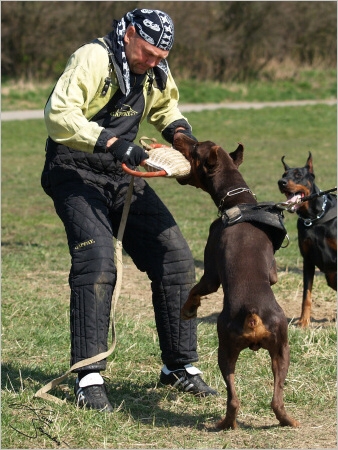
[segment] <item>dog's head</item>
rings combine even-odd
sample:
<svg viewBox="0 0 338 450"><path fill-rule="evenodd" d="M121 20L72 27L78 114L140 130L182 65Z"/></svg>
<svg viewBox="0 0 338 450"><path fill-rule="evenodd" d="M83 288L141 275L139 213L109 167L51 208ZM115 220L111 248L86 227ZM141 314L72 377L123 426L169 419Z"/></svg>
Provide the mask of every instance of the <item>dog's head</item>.
<svg viewBox="0 0 338 450"><path fill-rule="evenodd" d="M309 156L306 163L305 167L295 168L290 168L284 161L285 155L281 158L284 168L284 172L281 179L278 180L278 186L280 190L286 197L288 202L295 202L311 194L313 190L313 186L315 177L313 169L313 164L311 152L309 152ZM294 206L294 211L303 205L300 203Z"/></svg>
<svg viewBox="0 0 338 450"><path fill-rule="evenodd" d="M190 163L191 167L191 171L189 175L183 178L176 180L181 184L188 184L202 189L207 192L210 192L210 187L216 174L223 171L227 168L236 170L243 161L244 146L240 143L238 147L233 153L228 153L219 146L210 141L198 142L181 133L176 133L173 145L175 149L181 152Z"/></svg>

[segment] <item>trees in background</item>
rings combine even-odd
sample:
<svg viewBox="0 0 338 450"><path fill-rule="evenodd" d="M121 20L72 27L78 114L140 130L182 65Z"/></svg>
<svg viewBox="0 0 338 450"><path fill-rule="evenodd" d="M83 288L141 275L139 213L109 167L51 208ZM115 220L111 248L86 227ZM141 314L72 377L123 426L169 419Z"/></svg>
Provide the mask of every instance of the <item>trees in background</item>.
<svg viewBox="0 0 338 450"><path fill-rule="evenodd" d="M175 44L169 56L169 63L176 77L224 82L233 80L240 81L256 79L263 76L271 65L279 66L292 63L296 67L316 67L337 68L337 3L333 1L288 1L284 2L246 1L177 1L147 2L111 1L3 1L1 5L2 76L8 79L55 79L61 73L70 54L82 44L109 32L114 18L119 19L126 11L139 7L162 9L172 16L175 24Z"/></svg>

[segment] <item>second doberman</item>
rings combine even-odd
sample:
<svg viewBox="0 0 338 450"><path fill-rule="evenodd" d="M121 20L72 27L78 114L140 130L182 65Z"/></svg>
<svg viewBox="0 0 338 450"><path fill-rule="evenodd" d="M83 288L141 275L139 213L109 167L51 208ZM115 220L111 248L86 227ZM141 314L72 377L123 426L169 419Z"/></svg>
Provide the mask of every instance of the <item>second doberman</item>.
<svg viewBox="0 0 338 450"><path fill-rule="evenodd" d="M255 351L261 348L268 350L271 358L274 381L273 395L271 406L281 426L299 427L299 422L292 418L286 411L283 400L283 388L289 366L290 355L287 318L276 300L271 285L277 282L277 274L274 253L276 243L274 237L277 233L277 241L283 241L284 234L280 234L280 226L272 225L260 222L260 217L255 218L256 211L262 210L262 216L274 216L260 207L238 169L243 160L244 147L240 144L235 152L229 153L210 141L198 143L182 134L177 134L174 141L174 147L182 153L191 164L191 172L187 177L179 179L180 184L189 184L208 192L222 215L211 224L204 255L204 273L201 279L191 290L188 298L181 311L182 318L187 320L197 316L197 309L200 305L201 297L217 291L221 284L224 292L224 304L217 321L219 347L218 352L218 364L226 384L227 392L227 405L225 418L217 423L219 429L234 429L238 426L236 419L240 405L235 386L235 368L240 352L247 347Z"/></svg>
<svg viewBox="0 0 338 450"><path fill-rule="evenodd" d="M297 225L298 233L298 241L300 252L303 258L303 293L301 314L298 325L305 328L310 324L312 301L312 290L316 266L325 275L328 286L337 291L337 196L330 193L321 195L321 191L315 183L312 154L310 152L304 167L292 168L285 163L283 155L282 160L284 168L284 173L278 181L279 190L286 196L287 201L294 205L289 211L298 215ZM313 198L307 200L309 196Z"/></svg>

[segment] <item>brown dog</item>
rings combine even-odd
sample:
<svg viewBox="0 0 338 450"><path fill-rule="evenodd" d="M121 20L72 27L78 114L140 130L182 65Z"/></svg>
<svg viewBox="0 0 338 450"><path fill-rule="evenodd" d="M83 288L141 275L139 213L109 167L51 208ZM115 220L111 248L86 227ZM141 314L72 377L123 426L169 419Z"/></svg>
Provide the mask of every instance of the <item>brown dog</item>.
<svg viewBox="0 0 338 450"><path fill-rule="evenodd" d="M211 225L204 256L204 273L199 283L193 287L181 312L183 320L196 317L201 297L216 291L222 283L224 294L224 307L218 318L217 326L219 343L218 356L218 363L226 384L228 397L226 415L216 426L221 429L236 428L236 418L240 404L236 394L234 378L235 366L240 352L247 347L253 350L267 349L271 357L274 380L274 388L271 406L281 425L295 427L300 424L286 413L283 401L283 388L289 365L288 325L283 311L276 301L271 287L277 280L276 265L274 257L274 228L261 222L241 221L246 214L245 209L249 209L249 216L255 215L252 211L261 209L237 168L243 161L243 145L239 145L236 151L229 154L220 147L209 141L197 143L183 134L176 134L173 146L186 157L191 165L191 173L183 179L179 179L180 184L189 184L208 192L219 209L222 218L216 219ZM238 214L238 206L243 207Z"/></svg>
<svg viewBox="0 0 338 450"><path fill-rule="evenodd" d="M321 192L314 182L315 177L313 167L313 161L311 151L304 167L290 168L284 161L284 155L282 159L284 173L278 183L281 193L285 194L288 202L296 203L290 211L298 214L297 224L299 249L303 259L303 294L301 315L298 325L306 328L310 323L312 300L312 292L314 276L316 267L325 274L328 286L337 291L337 196L332 194L319 195ZM305 197L314 197L305 201ZM296 204L297 199L302 201Z"/></svg>

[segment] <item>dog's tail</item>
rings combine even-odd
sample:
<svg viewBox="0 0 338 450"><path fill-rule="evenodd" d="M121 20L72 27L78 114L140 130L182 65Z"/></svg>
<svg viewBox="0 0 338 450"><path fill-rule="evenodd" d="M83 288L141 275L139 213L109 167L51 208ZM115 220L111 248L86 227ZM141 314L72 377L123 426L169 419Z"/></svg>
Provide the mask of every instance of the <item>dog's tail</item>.
<svg viewBox="0 0 338 450"><path fill-rule="evenodd" d="M252 313L248 313L244 321L243 328L243 332L242 337L249 341L249 348L253 350L257 350L261 348L261 342L264 338L268 338L272 332L268 331L259 315L251 312Z"/></svg>

